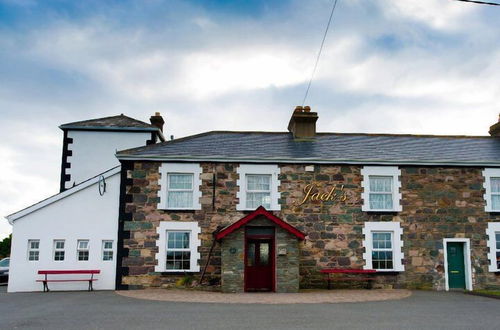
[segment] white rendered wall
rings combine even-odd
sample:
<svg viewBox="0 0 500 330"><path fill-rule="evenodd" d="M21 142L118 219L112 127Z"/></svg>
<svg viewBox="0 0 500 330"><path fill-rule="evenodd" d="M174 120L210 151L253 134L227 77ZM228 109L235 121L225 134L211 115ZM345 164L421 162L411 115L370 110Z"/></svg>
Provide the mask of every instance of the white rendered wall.
<svg viewBox="0 0 500 330"><path fill-rule="evenodd" d="M97 275L98 280L94 284L94 290L115 290L116 256L119 202L120 173L106 178L106 193L101 197L96 183L75 193L14 221L13 228L8 292L33 291L42 291L42 283L35 282L36 279L42 279L42 275L37 274L38 270L97 269L101 270L101 274ZM68 283L49 283L49 290L86 290L89 282L70 282ZM90 240L89 261L77 261L77 242L80 238ZM53 261L53 239L65 239L65 261ZM28 261L27 252L29 239L40 239L40 250L39 261ZM102 261L102 240L113 240L113 261ZM49 278L69 279L68 275L53 275ZM81 275L70 275L73 280Z"/></svg>
<svg viewBox="0 0 500 330"><path fill-rule="evenodd" d="M97 131L80 131L68 130L68 138L73 138L73 143L68 144L68 150L72 150L72 156L67 157L67 162L71 164L70 168L66 169L66 173L71 175L70 181L65 183L65 188L71 188L74 183L80 183L119 164L118 160L115 156L116 150L121 150L144 146L146 145L146 141L151 139L151 132L119 132Z"/></svg>

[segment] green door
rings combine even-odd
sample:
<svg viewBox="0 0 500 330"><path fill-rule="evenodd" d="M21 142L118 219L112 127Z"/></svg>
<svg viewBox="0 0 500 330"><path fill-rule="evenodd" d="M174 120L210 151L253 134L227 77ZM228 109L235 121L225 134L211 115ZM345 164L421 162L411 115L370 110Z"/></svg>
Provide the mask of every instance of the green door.
<svg viewBox="0 0 500 330"><path fill-rule="evenodd" d="M464 253L464 243L454 242L447 242L447 247L448 277L449 289L465 289L465 276Z"/></svg>

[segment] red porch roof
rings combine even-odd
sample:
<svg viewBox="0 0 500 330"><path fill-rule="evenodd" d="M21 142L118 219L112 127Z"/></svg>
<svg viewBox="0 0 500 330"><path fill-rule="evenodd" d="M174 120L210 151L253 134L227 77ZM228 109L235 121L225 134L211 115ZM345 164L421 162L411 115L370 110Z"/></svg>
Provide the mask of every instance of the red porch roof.
<svg viewBox="0 0 500 330"><path fill-rule="evenodd" d="M259 206L256 210L234 223L221 230L216 236L216 239L219 240L240 228L258 217L262 216L273 222L280 227L287 231L301 240L304 240L306 235L296 228L272 214L272 213L268 211L262 206Z"/></svg>

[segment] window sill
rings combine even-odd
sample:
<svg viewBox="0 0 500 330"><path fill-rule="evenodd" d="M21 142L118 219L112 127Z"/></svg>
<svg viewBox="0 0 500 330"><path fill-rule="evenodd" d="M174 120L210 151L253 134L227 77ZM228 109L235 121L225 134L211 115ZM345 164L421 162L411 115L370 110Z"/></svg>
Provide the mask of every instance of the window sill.
<svg viewBox="0 0 500 330"><path fill-rule="evenodd" d="M397 213L402 211L403 210L387 209L362 209L363 212L374 213Z"/></svg>

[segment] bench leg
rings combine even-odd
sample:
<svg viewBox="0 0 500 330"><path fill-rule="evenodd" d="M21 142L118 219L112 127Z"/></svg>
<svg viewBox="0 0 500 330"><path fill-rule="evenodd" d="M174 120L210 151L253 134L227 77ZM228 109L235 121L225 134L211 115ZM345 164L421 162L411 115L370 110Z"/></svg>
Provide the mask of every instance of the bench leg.
<svg viewBox="0 0 500 330"><path fill-rule="evenodd" d="M46 281L43 281L43 292L48 292L50 291L48 287L48 285Z"/></svg>
<svg viewBox="0 0 500 330"><path fill-rule="evenodd" d="M94 281L90 280L89 281L89 286L88 291L93 291L93 286L92 282Z"/></svg>

